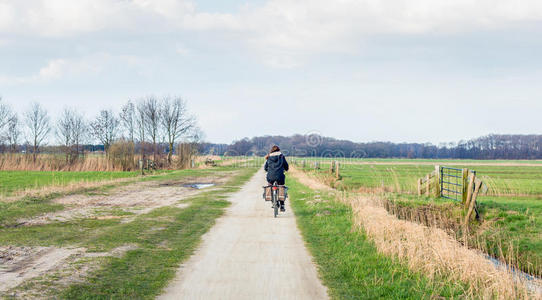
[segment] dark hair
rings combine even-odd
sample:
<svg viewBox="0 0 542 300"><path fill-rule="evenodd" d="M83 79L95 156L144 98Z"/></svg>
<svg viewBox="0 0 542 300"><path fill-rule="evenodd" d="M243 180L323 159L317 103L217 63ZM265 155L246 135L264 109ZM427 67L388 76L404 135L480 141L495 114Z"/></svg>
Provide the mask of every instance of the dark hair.
<svg viewBox="0 0 542 300"><path fill-rule="evenodd" d="M276 152L280 151L280 148L276 145L272 146L272 147L270 151L270 153Z"/></svg>

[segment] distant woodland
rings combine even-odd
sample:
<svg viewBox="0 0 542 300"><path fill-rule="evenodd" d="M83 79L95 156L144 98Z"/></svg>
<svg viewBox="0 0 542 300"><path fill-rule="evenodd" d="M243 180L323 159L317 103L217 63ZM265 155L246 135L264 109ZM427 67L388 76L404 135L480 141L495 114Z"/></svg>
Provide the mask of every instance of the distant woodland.
<svg viewBox="0 0 542 300"><path fill-rule="evenodd" d="M285 154L299 156L332 157L363 158L402 158L451 159L542 159L542 135L508 135L493 134L465 141L435 145L430 143L408 143L374 142L357 143L350 141L316 135L270 136L247 138L229 144L220 144L204 143L200 145L200 152L205 154L226 155L264 155L272 145L277 144Z"/></svg>

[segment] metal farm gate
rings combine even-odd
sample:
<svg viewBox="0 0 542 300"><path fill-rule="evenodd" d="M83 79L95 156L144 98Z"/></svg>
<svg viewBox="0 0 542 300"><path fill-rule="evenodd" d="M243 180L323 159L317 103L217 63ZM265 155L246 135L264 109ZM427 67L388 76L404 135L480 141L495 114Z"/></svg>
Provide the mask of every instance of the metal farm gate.
<svg viewBox="0 0 542 300"><path fill-rule="evenodd" d="M472 170L467 170L456 168L442 166L440 169L440 191L441 197L453 200L460 201L464 200L464 195L467 191L468 178L467 177L468 172L477 173Z"/></svg>
<svg viewBox="0 0 542 300"><path fill-rule="evenodd" d="M446 167L442 166L440 169L440 185L441 197L450 199L458 201L462 201L463 187L463 170L458 168Z"/></svg>

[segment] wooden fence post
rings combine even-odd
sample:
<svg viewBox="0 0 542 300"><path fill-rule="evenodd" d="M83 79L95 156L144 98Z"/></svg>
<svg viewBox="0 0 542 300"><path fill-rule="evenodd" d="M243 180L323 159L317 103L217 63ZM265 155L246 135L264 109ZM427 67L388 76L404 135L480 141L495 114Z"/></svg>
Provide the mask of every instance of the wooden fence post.
<svg viewBox="0 0 542 300"><path fill-rule="evenodd" d="M141 175L144 175L144 161L145 160L141 159L137 162L139 163L139 167L141 172Z"/></svg>
<svg viewBox="0 0 542 300"><path fill-rule="evenodd" d="M418 188L418 195L421 196L422 194L422 179L420 178L419 177L417 182Z"/></svg>
<svg viewBox="0 0 542 300"><path fill-rule="evenodd" d="M335 163L336 167L336 179L339 179L340 177L340 163L338 162Z"/></svg>
<svg viewBox="0 0 542 300"><path fill-rule="evenodd" d="M474 173L470 173L468 186L467 189L467 194L466 201L463 203L465 211L469 208L470 202L472 201L473 193L473 189L476 177Z"/></svg>
<svg viewBox="0 0 542 300"><path fill-rule="evenodd" d="M440 197L441 193L440 186L440 182L441 178L440 177L440 167L441 166L437 165L435 167L435 197Z"/></svg>
<svg viewBox="0 0 542 300"><path fill-rule="evenodd" d="M467 200L467 188L468 182L469 170L465 168L463 169L462 170L462 203L465 204Z"/></svg>
<svg viewBox="0 0 542 300"><path fill-rule="evenodd" d="M427 174L426 177L426 183L425 181L426 187L426 195L429 196L430 192L430 174Z"/></svg>
<svg viewBox="0 0 542 300"><path fill-rule="evenodd" d="M473 211L476 204L476 200L479 192L483 182L479 181L475 183L475 187L471 200L470 198L469 208L465 218L465 225L468 226L470 218L470 215L471 217Z"/></svg>

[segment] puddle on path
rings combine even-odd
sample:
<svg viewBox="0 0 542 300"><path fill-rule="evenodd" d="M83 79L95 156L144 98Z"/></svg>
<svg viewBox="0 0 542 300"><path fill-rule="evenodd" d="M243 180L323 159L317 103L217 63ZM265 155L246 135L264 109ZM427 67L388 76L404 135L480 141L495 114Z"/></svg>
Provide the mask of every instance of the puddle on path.
<svg viewBox="0 0 542 300"><path fill-rule="evenodd" d="M212 183L193 183L189 184L186 184L182 186L187 187L198 189L202 189L214 186L216 184Z"/></svg>

